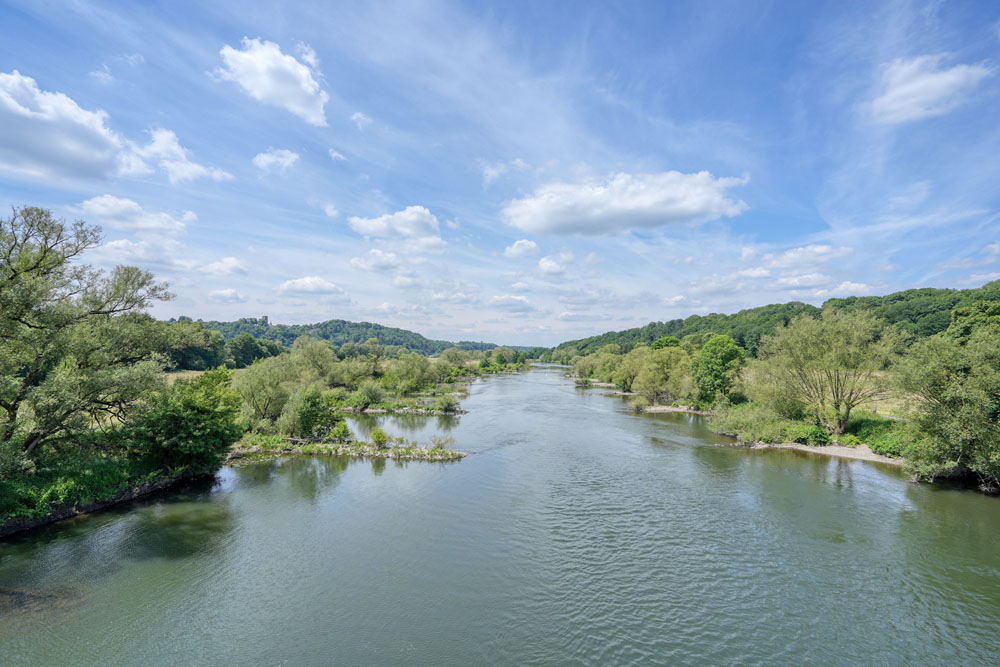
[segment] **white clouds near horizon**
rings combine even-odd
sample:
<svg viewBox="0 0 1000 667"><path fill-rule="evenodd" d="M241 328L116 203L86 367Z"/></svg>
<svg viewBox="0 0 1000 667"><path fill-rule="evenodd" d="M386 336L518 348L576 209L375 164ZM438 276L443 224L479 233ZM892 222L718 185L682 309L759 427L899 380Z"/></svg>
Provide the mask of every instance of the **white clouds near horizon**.
<svg viewBox="0 0 1000 667"><path fill-rule="evenodd" d="M728 199L727 189L748 183L748 178L717 178L708 172L686 173L670 171L654 174L636 174L618 173L603 181L574 183L554 182L539 187L528 197L512 200L502 211L507 224L525 231L537 233L599 235L620 233L636 229L648 229L673 224L693 223L737 216L749 208L744 201Z"/></svg>

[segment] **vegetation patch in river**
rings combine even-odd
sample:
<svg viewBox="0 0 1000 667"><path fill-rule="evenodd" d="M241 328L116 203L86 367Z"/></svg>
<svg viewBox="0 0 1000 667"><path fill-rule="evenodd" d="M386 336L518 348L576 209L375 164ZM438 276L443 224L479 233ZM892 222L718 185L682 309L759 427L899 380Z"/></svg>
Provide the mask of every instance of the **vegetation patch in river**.
<svg viewBox="0 0 1000 667"><path fill-rule="evenodd" d="M373 442L346 440L332 442L313 439L289 438L276 435L249 434L236 444L229 455L228 460L232 461L256 455L282 455L295 454L345 456L374 459L416 460L429 461L452 461L461 459L468 454L450 448L454 441L450 438L437 436L432 437L430 446L425 446L400 438L391 439L380 429L376 427L371 434Z"/></svg>

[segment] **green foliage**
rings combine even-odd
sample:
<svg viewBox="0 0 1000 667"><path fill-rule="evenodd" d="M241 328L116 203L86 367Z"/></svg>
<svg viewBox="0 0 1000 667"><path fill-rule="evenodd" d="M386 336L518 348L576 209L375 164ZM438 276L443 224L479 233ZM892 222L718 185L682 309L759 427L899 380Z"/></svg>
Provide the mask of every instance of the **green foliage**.
<svg viewBox="0 0 1000 667"><path fill-rule="evenodd" d="M819 422L824 423L839 434L844 432L854 408L882 393L886 387L885 372L903 350L903 337L892 327L883 328L880 323L867 313L826 310L820 319L805 317L796 318L789 325L778 327L773 335L762 339L760 352L762 376L800 403Z"/></svg>
<svg viewBox="0 0 1000 667"><path fill-rule="evenodd" d="M331 320L314 324L298 325L272 325L266 317L258 318L244 318L233 322L203 321L205 328L221 332L227 340L232 340L243 332L258 340L274 341L284 346L291 346L298 337L306 335L340 346L347 344L361 344L370 339L374 339L384 346L397 346L426 355L436 354L454 346L462 350L486 350L496 346L487 343L464 341L455 344L445 341L431 340L411 331L365 322L352 322L341 320Z"/></svg>
<svg viewBox="0 0 1000 667"><path fill-rule="evenodd" d="M284 355L259 360L236 375L233 381L233 387L239 394L242 400L242 414L249 424L256 427L275 423L283 411L293 391L291 385L296 379L295 367L289 356Z"/></svg>
<svg viewBox="0 0 1000 667"><path fill-rule="evenodd" d="M345 421L339 421L324 437L324 441L337 442L346 442L351 440L354 437Z"/></svg>
<svg viewBox="0 0 1000 667"><path fill-rule="evenodd" d="M230 373L223 368L206 372L193 380L179 380L168 388L150 396L138 415L125 432L131 449L155 462L157 466L168 469L183 468L200 471L212 470L220 464L230 446L242 435L243 429L238 422L240 403L239 395L230 388Z"/></svg>
<svg viewBox="0 0 1000 667"><path fill-rule="evenodd" d="M1000 327L1000 301L978 301L966 306L956 308L952 312L949 326L946 331L946 335L962 344L966 343L975 331L981 328L989 326Z"/></svg>
<svg viewBox="0 0 1000 667"><path fill-rule="evenodd" d="M915 398L913 420L904 427L908 468L918 476L931 479L942 474L967 472L977 476L983 489L1000 489L1000 327L987 325L973 331L965 344L947 335L934 336L915 345L897 371L897 381L902 390Z"/></svg>
<svg viewBox="0 0 1000 667"><path fill-rule="evenodd" d="M228 342L227 347L228 356L232 363L234 368L246 368L258 360L278 355L286 350L282 345L268 340L258 340L248 333L242 333Z"/></svg>
<svg viewBox="0 0 1000 667"><path fill-rule="evenodd" d="M843 446L855 448L862 444L862 441L857 437L849 433L845 433L837 437L837 444Z"/></svg>
<svg viewBox="0 0 1000 667"><path fill-rule="evenodd" d="M728 335L716 334L711 337L697 352L691 362L691 371L694 382L700 391L704 399L710 403L718 396L728 397L746 357L746 352L735 343Z"/></svg>
<svg viewBox="0 0 1000 667"><path fill-rule="evenodd" d="M675 336L662 336L651 343L650 347L654 350L656 350L668 347L678 347L681 343L680 339Z"/></svg>
<svg viewBox="0 0 1000 667"><path fill-rule="evenodd" d="M438 396L435 401L434 408L439 411L446 413L453 413L457 411L459 407L459 401L453 396L446 394Z"/></svg>
<svg viewBox="0 0 1000 667"><path fill-rule="evenodd" d="M779 443L792 441L799 436L801 423L784 418L762 405L754 403L747 403L738 405L731 405L720 408L711 418L710 423L714 431L735 435L742 441L750 443Z"/></svg>
<svg viewBox="0 0 1000 667"><path fill-rule="evenodd" d="M379 427L372 428L372 430L370 435L372 442L378 449L382 449L386 447L389 439L388 435Z"/></svg>
<svg viewBox="0 0 1000 667"><path fill-rule="evenodd" d="M384 396L384 391L381 384L376 379L368 379L363 382L352 396L351 400L353 404L357 409L362 410L366 409L381 402Z"/></svg>
<svg viewBox="0 0 1000 667"><path fill-rule="evenodd" d="M27 207L15 210L9 219L0 219L0 442L19 448L25 456L36 457L41 449L60 440L77 437L97 423L118 424L126 420L141 396L157 385L167 352L193 343L190 330L155 320L141 313L153 301L170 299L165 284L156 282L151 274L133 267L117 266L109 273L97 272L77 261L82 254L100 243L100 230L81 221L68 225L44 209Z"/></svg>
<svg viewBox="0 0 1000 667"><path fill-rule="evenodd" d="M789 431L792 435L791 440L798 443L812 445L826 445L830 443L831 439L829 434L826 429L815 424L797 423Z"/></svg>

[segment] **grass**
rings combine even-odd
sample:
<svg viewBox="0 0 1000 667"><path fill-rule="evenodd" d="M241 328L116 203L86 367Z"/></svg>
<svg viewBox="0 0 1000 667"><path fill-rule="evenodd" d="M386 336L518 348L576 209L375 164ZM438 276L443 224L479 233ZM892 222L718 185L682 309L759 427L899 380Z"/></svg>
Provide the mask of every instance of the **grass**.
<svg viewBox="0 0 1000 667"><path fill-rule="evenodd" d="M229 459L238 459L255 454L297 454L347 456L382 459L440 461L459 460L467 455L449 448L450 441L434 441L430 447L421 446L413 442L407 442L401 438L394 439L389 446L379 447L373 444L359 441L329 442L295 440L276 435L248 434L234 445Z"/></svg>

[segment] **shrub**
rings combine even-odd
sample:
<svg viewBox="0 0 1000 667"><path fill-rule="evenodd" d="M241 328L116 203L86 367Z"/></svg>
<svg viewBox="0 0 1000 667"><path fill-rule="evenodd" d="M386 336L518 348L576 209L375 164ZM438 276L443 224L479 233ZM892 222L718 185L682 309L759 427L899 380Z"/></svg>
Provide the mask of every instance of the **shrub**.
<svg viewBox="0 0 1000 667"><path fill-rule="evenodd" d="M644 396L637 396L630 401L629 406L631 410L637 412L641 412L647 409L651 404L649 399Z"/></svg>
<svg viewBox="0 0 1000 667"><path fill-rule="evenodd" d="M798 443L812 445L827 445L830 441L829 433L823 427L813 424L800 423L795 425L793 441Z"/></svg>
<svg viewBox="0 0 1000 667"><path fill-rule="evenodd" d="M431 449L444 450L450 450L454 445L454 438L448 436L434 435L430 437L431 445Z"/></svg>
<svg viewBox="0 0 1000 667"><path fill-rule="evenodd" d="M375 427L371 432L371 438L374 445L379 449L385 448L389 439L388 435L379 427Z"/></svg>
<svg viewBox="0 0 1000 667"><path fill-rule="evenodd" d="M332 429L328 431L324 437L324 440L335 442L346 442L352 439L353 436L345 421L339 421Z"/></svg>
<svg viewBox="0 0 1000 667"><path fill-rule="evenodd" d="M783 418L765 407L754 403L738 404L719 409L710 421L711 428L715 431L734 435L744 442L780 443L793 439L797 433L798 423Z"/></svg>
<svg viewBox="0 0 1000 667"><path fill-rule="evenodd" d="M168 388L151 396L127 431L127 438L133 449L165 468L186 467L201 471L213 469L219 465L230 446L242 435L243 431L237 420L240 408L240 397L230 386L230 372L223 368L206 372L194 380L179 380Z"/></svg>
<svg viewBox="0 0 1000 667"><path fill-rule="evenodd" d="M447 413L452 413L457 411L459 407L459 401L454 397L446 394L438 397L435 401L435 409Z"/></svg>
<svg viewBox="0 0 1000 667"><path fill-rule="evenodd" d="M373 379L369 379L361 383L358 389L353 395L351 400L353 404L357 409L362 410L366 409L372 405L380 403L382 401L384 394L382 387L379 382Z"/></svg>
<svg viewBox="0 0 1000 667"><path fill-rule="evenodd" d="M837 437L836 441L838 445L849 447L856 447L863 443L855 436L850 434L845 434Z"/></svg>
<svg viewBox="0 0 1000 667"><path fill-rule="evenodd" d="M847 432L857 437L859 441L867 444L873 452L890 457L901 457L904 453L904 446L899 436L898 429L898 422L875 415L862 414L853 416L847 427Z"/></svg>

